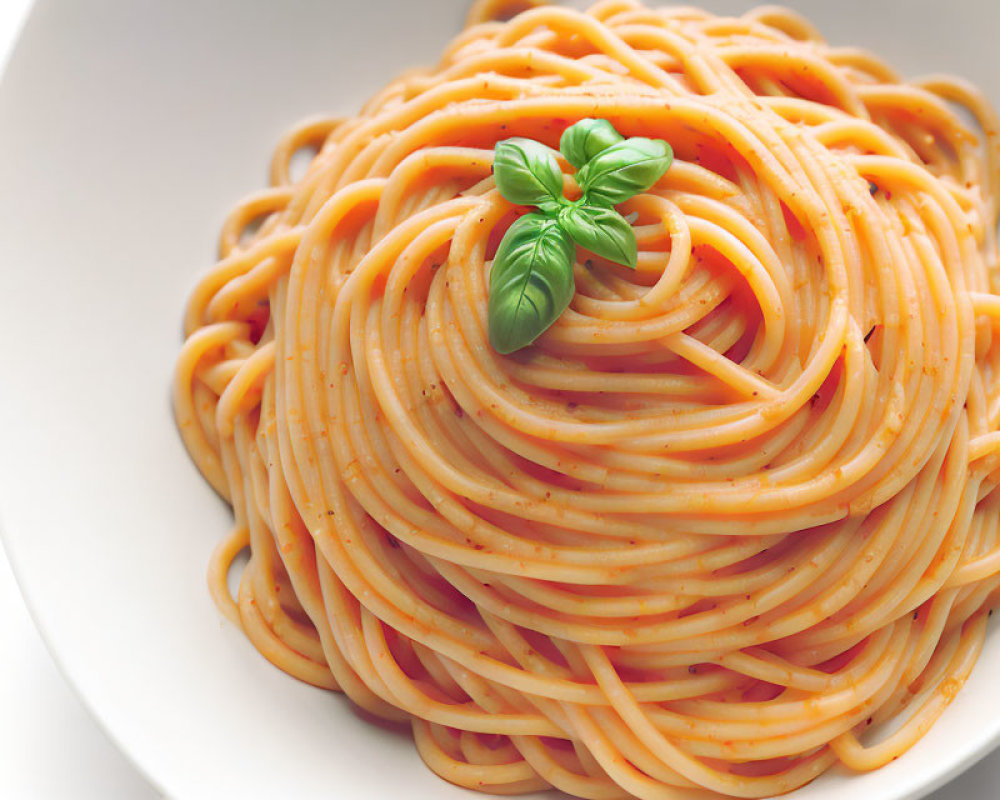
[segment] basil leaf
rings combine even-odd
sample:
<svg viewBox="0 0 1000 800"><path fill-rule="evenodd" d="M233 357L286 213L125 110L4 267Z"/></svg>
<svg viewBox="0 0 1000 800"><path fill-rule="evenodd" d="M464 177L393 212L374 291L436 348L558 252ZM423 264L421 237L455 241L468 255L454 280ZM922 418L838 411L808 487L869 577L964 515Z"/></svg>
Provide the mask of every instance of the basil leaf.
<svg viewBox="0 0 1000 800"><path fill-rule="evenodd" d="M670 145L659 139L655 140L639 137L633 137L613 145L596 154L577 174L577 180L583 192L586 204L615 205L649 189L663 176L672 163L673 155Z"/></svg>
<svg viewBox="0 0 1000 800"><path fill-rule="evenodd" d="M596 155L610 146L622 141L624 139L607 120L587 118L579 121L565 130L560 140L560 150L569 163L578 169L582 167Z"/></svg>
<svg viewBox="0 0 1000 800"><path fill-rule="evenodd" d="M560 212L560 222L576 243L597 255L635 269L637 261L637 241L632 227L618 212L608 208L584 205L565 209Z"/></svg>
<svg viewBox="0 0 1000 800"><path fill-rule="evenodd" d="M500 142L495 146L493 167L495 182L502 196L512 203L523 205L538 205L547 201L562 199L563 175L552 149L536 141L523 138L512 138Z"/></svg>
<svg viewBox="0 0 1000 800"><path fill-rule="evenodd" d="M551 217L555 217L561 208L565 207L569 203L563 197L558 201L549 199L540 201L536 204L540 212L545 215Z"/></svg>
<svg viewBox="0 0 1000 800"><path fill-rule="evenodd" d="M503 354L508 354L529 345L563 313L575 292L575 283L572 269L575 252L572 240L555 218L531 212L514 222L500 243L491 270L488 312L489 340L494 349Z"/></svg>

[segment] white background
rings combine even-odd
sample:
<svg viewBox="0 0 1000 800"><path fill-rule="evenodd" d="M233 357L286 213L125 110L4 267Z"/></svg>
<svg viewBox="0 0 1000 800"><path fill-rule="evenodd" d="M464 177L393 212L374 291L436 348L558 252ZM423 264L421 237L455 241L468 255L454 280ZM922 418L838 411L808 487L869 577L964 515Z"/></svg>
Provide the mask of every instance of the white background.
<svg viewBox="0 0 1000 800"><path fill-rule="evenodd" d="M34 800L151 800L159 795L96 726L58 671L28 615L5 555L0 549L0 701L0 798ZM931 800L995 800L1000 794L1000 752L996 753L966 774L933 795ZM4 64L29 6L31 0L0 0L0 65Z"/></svg>

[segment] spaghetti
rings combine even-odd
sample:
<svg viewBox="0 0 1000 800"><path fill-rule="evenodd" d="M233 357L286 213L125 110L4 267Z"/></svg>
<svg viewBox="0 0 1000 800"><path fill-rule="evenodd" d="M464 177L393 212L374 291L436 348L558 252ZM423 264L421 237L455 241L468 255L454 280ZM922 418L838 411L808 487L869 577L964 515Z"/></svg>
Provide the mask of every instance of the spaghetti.
<svg viewBox="0 0 1000 800"><path fill-rule="evenodd" d="M406 74L379 94L355 117L303 123L279 142L269 188L241 202L222 226L219 262L199 281L188 307L173 399L183 439L207 481L234 507L235 525L212 559L210 585L220 608L273 664L306 682L339 691L376 717L409 723L425 763L451 783L504 795L553 787L582 798L764 797L798 788L836 763L867 771L898 757L927 731L968 677L984 639L987 612L1000 587L1000 300L995 232L1000 171L997 118L973 88L941 77L905 84L883 63L859 51L828 46L804 19L769 7L730 20L691 9L650 9L629 0L604 0L585 13L530 3L481 2L435 69ZM521 210L501 199L490 174L493 146L515 135L556 146L565 127L588 116L607 120L625 135L667 139L677 160L657 186L618 207L633 223L640 251L636 271L578 252L571 308L531 347L507 357L489 348L486 325L488 275L497 242ZM249 547L237 600L225 588L231 563ZM316 151L303 178L292 180L292 156Z"/></svg>

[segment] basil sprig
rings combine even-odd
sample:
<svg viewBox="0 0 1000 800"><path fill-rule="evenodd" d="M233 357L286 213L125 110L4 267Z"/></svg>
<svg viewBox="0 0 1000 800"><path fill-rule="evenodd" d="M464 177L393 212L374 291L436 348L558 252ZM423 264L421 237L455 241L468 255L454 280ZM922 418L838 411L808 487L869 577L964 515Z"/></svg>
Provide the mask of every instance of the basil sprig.
<svg viewBox="0 0 1000 800"><path fill-rule="evenodd" d="M495 145L493 172L500 195L515 204L536 206L539 210L525 215L512 224L497 248L491 271L488 316L490 344L499 352L506 355L532 343L567 309L575 290L573 271L576 244L605 259L633 268L637 262L637 242L632 226L612 207L651 188L668 170L674 157L666 141L639 137L623 138L607 120L583 119L567 129L560 140L560 151L569 163L577 168L576 179L582 194L579 200L570 201L562 194L563 176L554 150L532 139L510 138Z"/></svg>

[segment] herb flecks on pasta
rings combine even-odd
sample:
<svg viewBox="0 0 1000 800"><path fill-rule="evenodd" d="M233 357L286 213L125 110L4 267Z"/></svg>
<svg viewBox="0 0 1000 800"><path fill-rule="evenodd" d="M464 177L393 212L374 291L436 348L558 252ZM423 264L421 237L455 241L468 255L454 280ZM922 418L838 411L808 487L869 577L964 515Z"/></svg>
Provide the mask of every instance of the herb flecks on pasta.
<svg viewBox="0 0 1000 800"><path fill-rule="evenodd" d="M370 715L410 723L421 758L447 781L489 793L516 794L554 787L579 798L769 797L801 787L835 765L869 771L904 755L939 716L972 671L1000 585L1000 297L996 232L1000 174L996 115L971 87L941 77L908 84L871 55L827 45L801 17L768 7L728 20L689 8L647 8L629 0L604 0L585 13L547 6L496 21L534 0L482 0L437 67L395 80L353 117L306 122L278 143L270 187L239 203L223 226L219 260L194 287L173 391L178 427L199 470L233 507L234 525L211 561L210 586L220 608L270 661L303 681L345 693ZM289 163L298 150L316 152L304 177L291 180ZM228 594L229 570L242 570L238 597Z"/></svg>

